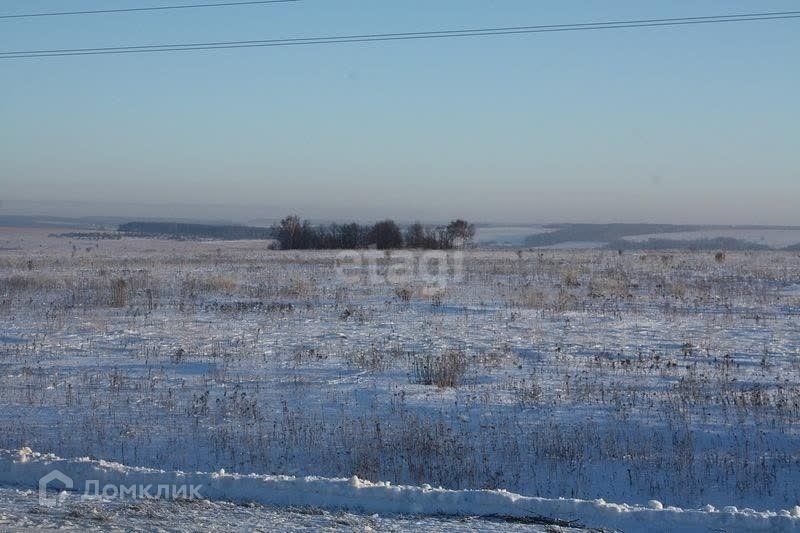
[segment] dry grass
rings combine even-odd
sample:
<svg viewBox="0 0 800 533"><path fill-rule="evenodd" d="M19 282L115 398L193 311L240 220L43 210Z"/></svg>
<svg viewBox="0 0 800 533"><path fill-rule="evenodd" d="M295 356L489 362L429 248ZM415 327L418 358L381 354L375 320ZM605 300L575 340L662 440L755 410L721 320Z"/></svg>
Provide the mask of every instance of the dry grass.
<svg viewBox="0 0 800 533"><path fill-rule="evenodd" d="M91 251L66 249L37 255L22 249L0 259L0 313L6 339L0 346L0 405L11 415L0 419L0 446L28 446L65 455L93 455L129 463L189 469L225 467L235 471L293 472L464 487L502 487L549 495L594 497L599 476L619 498L639 499L667 494L674 503L704 504L713 490L732 501L755 497L776 502L794 490L781 481L798 475L796 444L800 414L800 361L795 340L800 297L779 291L800 281L797 255L728 253L723 262L708 253L619 255L608 252L468 252L465 281L448 285L445 293L425 293L423 283L392 285L343 284L333 276L334 256L324 253L288 254L244 247L204 248L202 244L149 242L126 253L124 239ZM31 417L54 410L59 413L58 424L34 424ZM101 352L109 364L92 363Z"/></svg>
<svg viewBox="0 0 800 533"><path fill-rule="evenodd" d="M427 354L416 357L412 362L411 375L411 383L426 385L434 385L441 388L453 388L461 385L467 373L468 361L466 354L460 350L448 350L439 355Z"/></svg>

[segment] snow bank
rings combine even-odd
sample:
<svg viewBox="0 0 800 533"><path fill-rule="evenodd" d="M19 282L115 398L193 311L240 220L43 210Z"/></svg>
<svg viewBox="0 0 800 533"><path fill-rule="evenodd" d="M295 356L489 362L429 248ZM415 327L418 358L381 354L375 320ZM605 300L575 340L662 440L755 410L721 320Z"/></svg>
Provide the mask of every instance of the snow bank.
<svg viewBox="0 0 800 533"><path fill-rule="evenodd" d="M133 467L85 458L69 460L24 449L20 451L0 450L0 485L37 489L40 478L58 470L73 479L75 490L83 490L89 481L97 480L100 486L195 485L204 499L242 503L249 502L277 506L306 506L363 513L433 515L530 517L539 516L576 522L586 526L635 531L647 530L692 531L718 530L779 531L800 531L800 507L788 511L766 512L728 507L720 511L708 505L702 509L682 509L663 505L657 501L650 501L647 506L608 503L603 500L551 499L523 496L500 490L448 490L426 486L395 486L388 483L372 483L355 477L348 479L239 474L166 472L161 470Z"/></svg>

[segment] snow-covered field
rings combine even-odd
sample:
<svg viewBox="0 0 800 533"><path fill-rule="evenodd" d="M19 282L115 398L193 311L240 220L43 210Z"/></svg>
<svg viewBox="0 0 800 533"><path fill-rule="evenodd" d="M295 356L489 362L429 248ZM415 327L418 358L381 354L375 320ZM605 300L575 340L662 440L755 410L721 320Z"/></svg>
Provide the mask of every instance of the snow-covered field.
<svg viewBox="0 0 800 533"><path fill-rule="evenodd" d="M49 505L47 499L40 500L38 508L45 511L73 506L78 513L97 513L92 506L98 503L116 505L127 499L109 495L109 487L131 487L137 494L140 488L191 486L203 492L203 497L173 499L174 506L189 502L206 501L275 506L279 509L337 509L341 512L356 512L363 517L401 517L405 515L481 519L473 524L494 528L493 522L501 521L510 526L520 521L538 530L545 525L556 530L574 524L602 524L604 528L624 531L653 529L655 525L673 532L694 531L701 529L726 530L730 528L766 531L796 531L800 520L800 507L778 512L762 512L730 506L720 510L709 506L699 509L681 509L652 500L645 506L609 503L601 499L591 501L567 498L551 499L523 496L500 490L451 490L439 488L396 485L386 482L373 483L354 476L348 479L284 476L230 474L222 470L213 473L171 472L155 469L137 468L86 458L67 460L48 454L39 454L26 448L16 452L0 451L0 484L25 486L26 479L35 482L54 471L69 472L74 491L44 493L46 498L59 501L60 505ZM95 496L76 499L74 494L94 481L102 488ZM571 517L556 524L552 516ZM131 501L149 502L156 498L140 498ZM16 492L21 497L33 495Z"/></svg>
<svg viewBox="0 0 800 533"><path fill-rule="evenodd" d="M68 493L63 504L56 508L40 506L36 491L0 488L0 531L38 531L55 529L70 531L135 531L168 532L202 531L207 532L256 531L307 532L311 531L406 532L426 531L444 533L471 530L487 532L527 532L568 533L579 530L571 528L510 522L506 520L468 517L382 516L327 511L323 509L267 507L255 504L242 505L221 501L198 500L173 502L164 500L140 500L135 501L100 499L87 501Z"/></svg>
<svg viewBox="0 0 800 533"><path fill-rule="evenodd" d="M524 245L525 239L531 235L549 232L553 230L540 225L532 225L502 226L499 225L495 226L478 226L475 237L475 242L480 245L486 244L489 245L514 246L520 247Z"/></svg>
<svg viewBox="0 0 800 533"><path fill-rule="evenodd" d="M644 242L651 239L690 240L699 240L719 238L730 238L774 248L783 248L800 244L800 230L794 229L765 228L761 229L726 228L716 228L693 231L649 234L623 237L623 240L635 242Z"/></svg>
<svg viewBox="0 0 800 533"><path fill-rule="evenodd" d="M259 242L182 242L135 239L93 242L52 238L42 231L3 231L0 242L0 450L30 449L67 458L88 457L159 470L341 478L451 489L503 489L528 497L625 503L619 509L651 511L657 528L670 507L702 510L692 527L736 525L725 520L758 519L758 527L795 529L800 523L800 318L800 256L788 252L639 254L595 250L477 251L465 253L463 279L449 279L444 289L427 287L423 275L392 283L382 276L356 283L337 268L336 252L279 252ZM11 490L0 491L0 520L59 520L22 511L29 496ZM594 527L623 527L628 523L553 506L541 507L556 518ZM226 507L230 520L238 513L289 513L269 507L244 510ZM100 512L127 513L124 503L104 502ZM151 502L155 516L168 506L201 505ZM390 253L380 259L379 273L396 261ZM373 513L383 508L346 507L345 511ZM314 520L336 520L337 513L319 515ZM241 498L270 506L272 499ZM415 514L414 507L389 511ZM35 480L19 478L27 490ZM447 493L458 500L471 493ZM353 520L374 520L360 513Z"/></svg>

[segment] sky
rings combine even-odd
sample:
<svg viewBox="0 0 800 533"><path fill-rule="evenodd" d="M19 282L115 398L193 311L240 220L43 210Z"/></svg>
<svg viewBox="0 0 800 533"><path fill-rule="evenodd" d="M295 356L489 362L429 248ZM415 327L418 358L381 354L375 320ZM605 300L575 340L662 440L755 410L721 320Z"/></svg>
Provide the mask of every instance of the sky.
<svg viewBox="0 0 800 533"><path fill-rule="evenodd" d="M800 225L800 67L800 19L779 21L430 40L169 53L0 60L0 213L16 206L41 212L71 203L90 216L139 211L161 215L209 212L274 217L293 212L309 217L445 220L459 216L482 222L636 222ZM753 1L431 0L306 0L273 5L27 19L0 19L0 51L339 35L711 15L799 9L796 1ZM69 10L193 3L188 0L69 0ZM0 14L66 10L64 0L3 0Z"/></svg>

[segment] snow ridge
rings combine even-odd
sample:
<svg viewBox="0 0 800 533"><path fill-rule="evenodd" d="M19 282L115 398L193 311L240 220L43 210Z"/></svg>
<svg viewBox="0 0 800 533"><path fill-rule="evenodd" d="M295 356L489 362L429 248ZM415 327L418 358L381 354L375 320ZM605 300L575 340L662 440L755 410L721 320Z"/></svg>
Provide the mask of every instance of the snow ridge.
<svg viewBox="0 0 800 533"><path fill-rule="evenodd" d="M555 499L522 496L502 490L450 490L426 486L398 486L385 482L374 483L356 478L342 479L249 474L168 472L161 470L128 466L86 458L63 459L50 454L40 454L26 448L20 451L0 450L0 485L28 488L38 488L39 479L57 469L74 480L76 490L83 490L87 481L98 480L100 486L163 485L196 485L203 499L239 503L255 503L273 506L306 506L373 514L533 517L537 516L575 522L582 525L631 531L659 529L678 532L714 529L760 531L800 531L800 507L796 506L791 510L759 511L729 507L719 511L710 506L700 509L684 509L666 506L652 500L647 506L608 503L603 500Z"/></svg>

